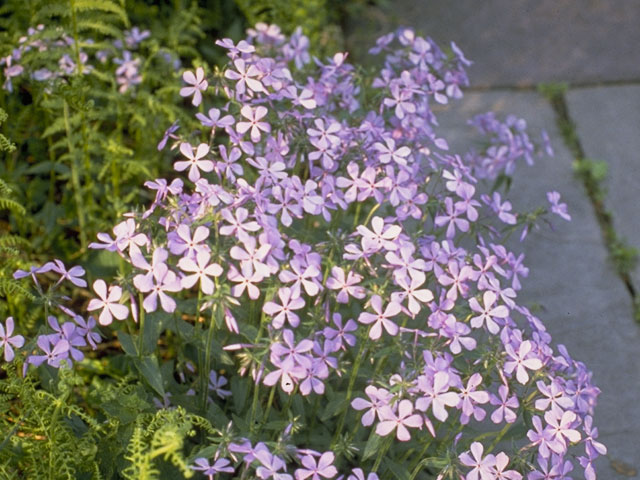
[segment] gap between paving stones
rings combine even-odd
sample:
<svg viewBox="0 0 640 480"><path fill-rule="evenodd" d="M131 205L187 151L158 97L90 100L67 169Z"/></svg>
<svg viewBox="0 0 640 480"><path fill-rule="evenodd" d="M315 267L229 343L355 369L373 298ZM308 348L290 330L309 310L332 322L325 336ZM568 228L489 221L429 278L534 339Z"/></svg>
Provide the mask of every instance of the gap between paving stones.
<svg viewBox="0 0 640 480"><path fill-rule="evenodd" d="M574 172L584 187L593 209L608 253L609 259L614 268L615 272L624 285L632 300L634 319L640 323L640 299L637 288L634 284L630 274L637 261L637 251L622 242L614 227L612 213L606 208L605 199L605 192L601 182L605 179L597 173L597 164L588 160L576 131L575 124L570 115L566 100L567 84L542 84L535 86L501 86L466 88L471 92L496 91L532 91L541 93L549 102L554 112L556 119L556 123L565 144L574 158ZM572 83L571 87L634 85L638 82L615 81L611 82L588 83L580 84Z"/></svg>

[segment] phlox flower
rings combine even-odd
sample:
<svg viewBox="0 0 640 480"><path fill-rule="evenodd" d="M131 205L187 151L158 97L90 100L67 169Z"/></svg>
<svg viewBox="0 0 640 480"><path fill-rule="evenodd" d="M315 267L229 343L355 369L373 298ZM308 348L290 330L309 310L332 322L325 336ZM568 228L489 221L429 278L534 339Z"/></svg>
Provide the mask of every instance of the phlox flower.
<svg viewBox="0 0 640 480"><path fill-rule="evenodd" d="M388 406L383 407L380 412L381 420L376 427L376 434L382 436L386 436L395 429L396 431L396 438L400 441L409 441L411 437L407 427L416 428L421 428L424 422L422 416L418 414L413 414L413 405L410 400L404 399L399 402L397 409L397 414Z"/></svg>
<svg viewBox="0 0 640 480"><path fill-rule="evenodd" d="M413 277L400 277L396 280L399 287L403 288L403 291L397 292L393 292L391 296L392 301L399 303L403 302L406 298L408 301L408 308L412 315L418 314L422 308L421 303L428 303L434 299L433 293L428 289L419 287L423 285L426 279L424 274L421 272Z"/></svg>
<svg viewBox="0 0 640 480"><path fill-rule="evenodd" d="M485 322L489 332L495 335L499 332L499 326L494 320L494 318L499 318L504 319L510 314L506 306L500 305L494 307L497 297L495 293L491 291L484 291L483 298L484 307L481 307L475 296L468 301L472 311L481 314L471 318L470 323L473 328L481 328Z"/></svg>
<svg viewBox="0 0 640 480"><path fill-rule="evenodd" d="M267 108L262 106L258 106L254 109L247 105L242 107L240 114L249 121L237 122L236 125L236 130L239 134L243 134L249 130L251 130L250 135L251 140L255 143L259 142L261 138L260 130L267 133L271 131L271 126L266 122L259 121L266 116L268 112Z"/></svg>
<svg viewBox="0 0 640 480"><path fill-rule="evenodd" d="M209 374L209 378L208 389L213 392L221 398L225 398L231 395L231 391L223 389L223 388L228 382L224 376L220 375L218 376L217 371L211 370Z"/></svg>
<svg viewBox="0 0 640 480"><path fill-rule="evenodd" d="M300 297L294 297L292 290L288 287L283 287L278 290L278 296L280 299L281 305L271 301L265 302L263 309L264 312L272 316L272 326L277 329L281 328L287 320L292 327L297 327L299 324L299 317L292 311L303 308L305 305L305 301Z"/></svg>
<svg viewBox="0 0 640 480"><path fill-rule="evenodd" d="M261 72L253 65L246 66L245 60L241 58L236 58L233 63L237 71L229 69L225 71L225 77L232 80L237 80L235 88L238 94L244 94L247 87L254 92L266 92L266 91L262 83L256 77L261 77Z"/></svg>
<svg viewBox="0 0 640 480"><path fill-rule="evenodd" d="M300 296L302 286L308 295L313 296L317 295L319 292L321 287L317 279L321 276L321 271L314 265L310 265L304 266L297 256L290 263L290 270L282 270L279 275L279 279L284 283L294 282L292 288L293 296L296 297Z"/></svg>
<svg viewBox="0 0 640 480"><path fill-rule="evenodd" d="M370 301L371 308L377 313L373 314L367 312L363 312L358 316L358 321L364 324L374 324L370 327L369 336L372 340L378 340L381 336L383 327L389 335L394 336L398 333L398 327L390 318L401 312L401 305L393 301L388 304L383 313L382 306L382 298L375 294Z"/></svg>
<svg viewBox="0 0 640 480"><path fill-rule="evenodd" d="M566 203L559 203L560 199L560 194L556 191L547 192L547 198L551 205L551 212L555 214L568 221L570 221L571 217L568 213L568 211Z"/></svg>
<svg viewBox="0 0 640 480"><path fill-rule="evenodd" d="M458 405L460 401L460 397L458 393L449 391L450 386L450 377L448 373L442 371L438 371L432 376L422 375L417 378L417 388L424 395L417 399L415 403L416 410L425 411L431 406L434 416L443 423L448 417L448 413L445 406L454 407Z"/></svg>
<svg viewBox="0 0 640 480"><path fill-rule="evenodd" d="M56 341L51 339L51 337L47 335L40 335L37 341L37 345L44 354L45 355L30 355L27 359L25 366L26 369L27 363L38 366L45 362L53 367L58 368L62 362L68 359L70 346L67 340L61 339Z"/></svg>
<svg viewBox="0 0 640 480"><path fill-rule="evenodd" d="M214 282L208 277L219 277L223 272L222 267L216 263L209 264L211 253L204 251L199 251L194 258L186 257L181 258L178 263L178 267L183 271L192 274L184 276L180 281L182 288L192 288L199 279L200 287L203 293L210 295L214 292Z"/></svg>
<svg viewBox="0 0 640 480"><path fill-rule="evenodd" d="M230 464L230 460L223 458L218 458L212 466L207 459L201 457L194 460L195 465L189 467L197 471L201 471L203 474L208 476L210 480L212 480L214 475L221 473L234 473L234 468Z"/></svg>
<svg viewBox="0 0 640 480"><path fill-rule="evenodd" d="M208 110L208 114L206 115L199 113L196 114L196 118L200 121L203 126L207 126L212 128L212 132L219 127L225 128L225 127L233 125L236 121L232 115L226 115L221 117L221 111L216 108L212 108Z"/></svg>
<svg viewBox="0 0 640 480"><path fill-rule="evenodd" d="M382 420L381 410L385 407L387 407L392 399L392 395L387 390L370 385L365 388L365 392L369 399L367 400L357 397L351 402L351 406L356 410L361 410L368 409L361 418L362 426L368 426L372 425L377 415L379 420Z"/></svg>
<svg viewBox="0 0 640 480"><path fill-rule="evenodd" d="M227 278L233 282L238 284L232 287L231 292L234 297L240 297L246 289L249 297L253 300L256 300L260 295L260 289L255 284L263 280L264 276L259 272L254 270L250 263L242 263L240 272L234 265L230 265Z"/></svg>
<svg viewBox="0 0 640 480"><path fill-rule="evenodd" d="M494 455L490 454L483 457L484 446L479 442L473 442L470 447L470 451L460 454L459 459L462 464L472 468L472 470L466 475L465 480L495 480L494 468L496 464L496 459Z"/></svg>
<svg viewBox="0 0 640 480"><path fill-rule="evenodd" d="M575 443L579 442L581 438L581 434L572 427L576 423L577 417L575 413L571 411L564 411L551 409L545 413L544 418L547 423L546 429L550 431L553 442L548 446L554 451L559 454L565 454L567 447L567 441Z"/></svg>
<svg viewBox="0 0 640 480"><path fill-rule="evenodd" d="M493 394L490 394L490 404L500 406L492 413L491 417L492 422L499 424L503 420L508 423L512 423L516 421L517 417L516 413L511 409L515 409L519 407L519 402L515 394L508 398L509 390L507 385L500 385L498 392L499 397Z"/></svg>
<svg viewBox="0 0 640 480"><path fill-rule="evenodd" d="M327 327L323 328L323 333L326 338L333 341L335 346L336 350L344 348L344 343L350 346L354 346L356 342L355 336L347 332L357 331L357 324L353 319L349 319L343 326L342 321L342 317L340 313L334 313L332 316L333 322L337 328Z"/></svg>
<svg viewBox="0 0 640 480"><path fill-rule="evenodd" d="M257 448L260 444L256 446L253 452L253 456L262 464L256 468L256 474L260 479L265 480L272 478L275 480L293 480L293 476L279 471L286 468L286 463L279 457L270 453L266 447L262 448Z"/></svg>
<svg viewBox="0 0 640 480"><path fill-rule="evenodd" d="M208 145L204 143L199 144L194 154L194 148L188 143L184 142L180 144L180 151L189 161L178 161L173 164L176 171L183 171L189 168L188 177L190 181L195 182L200 179L200 169L204 172L211 172L215 166L212 160L203 160L202 158L208 154L210 149Z"/></svg>
<svg viewBox="0 0 640 480"><path fill-rule="evenodd" d="M366 296L363 286L356 285L362 281L363 277L355 272L349 271L346 275L343 269L335 265L331 270L331 276L328 277L326 281L326 287L333 290L340 290L337 295L336 300L339 303L343 303L345 304L349 302L349 295L357 299L361 299Z"/></svg>
<svg viewBox="0 0 640 480"><path fill-rule="evenodd" d="M114 317L122 321L128 317L129 311L125 305L118 303L121 298L122 292L122 288L116 285L110 287L107 294L107 286L103 279L98 279L93 284L93 288L99 298L91 300L87 307L88 311L102 309L98 319L99 323L104 326L112 323Z"/></svg>
<svg viewBox="0 0 640 480"><path fill-rule="evenodd" d="M195 74L190 71L185 71L183 74L183 80L191 86L181 88L180 93L181 96L186 97L193 95L192 104L195 106L199 106L202 101L202 93L208 88L208 83L205 77L203 67L198 67Z"/></svg>
<svg viewBox="0 0 640 480"><path fill-rule="evenodd" d="M499 452L495 457L495 464L494 468L495 480L520 480L523 478L521 474L514 470L505 470L509 462L509 457L503 452Z"/></svg>
<svg viewBox="0 0 640 480"><path fill-rule="evenodd" d="M463 232L467 232L469 229L469 222L462 218L457 218L465 211L460 206L454 205L452 197L445 197L445 214L437 215L434 220L435 226L440 227L448 224L446 232L446 238L450 239L454 237L456 232L456 228Z"/></svg>
<svg viewBox="0 0 640 480"><path fill-rule="evenodd" d="M67 280L79 287L83 288L87 286L87 282L79 277L85 276L85 271L83 267L79 266L75 266L68 270L67 270L62 261L56 259L52 262L49 262L51 269L62 276L57 283L61 283L63 280Z"/></svg>
<svg viewBox="0 0 640 480"><path fill-rule="evenodd" d="M525 384L530 379L526 369L535 370L542 368L542 362L531 353L533 345L530 340L525 340L519 345L517 353L511 343L505 345L506 352L510 359L505 362L504 367L505 373L510 374L516 369L516 378L521 384Z"/></svg>
<svg viewBox="0 0 640 480"><path fill-rule="evenodd" d="M226 236L235 235L242 241L249 237L248 232L255 232L260 229L260 225L254 221L244 222L249 216L248 210L242 207L240 207L235 210L235 216L229 209L225 208L220 211L221 215L225 221L226 221L231 225L223 225L219 227L219 233Z"/></svg>
<svg viewBox="0 0 640 480"><path fill-rule="evenodd" d="M298 468L295 472L295 480L304 480L310 477L313 480L321 480L321 477L326 478L333 478L338 474L337 470L333 463L335 459L334 453L330 451L322 454L317 461L312 455L306 455L300 460L304 468Z"/></svg>
<svg viewBox="0 0 640 480"><path fill-rule="evenodd" d="M154 268L151 276L147 275L139 275L134 278L134 285L141 293L150 293L145 298L143 302L143 306L146 312L154 312L157 308L157 300L159 299L163 310L169 313L175 312L176 302L168 295L164 292L177 292L182 289L181 282L173 271L169 270L166 264L159 262Z"/></svg>
<svg viewBox="0 0 640 480"><path fill-rule="evenodd" d="M369 473L369 475L365 477L365 474L362 469L358 468L354 469L347 479L348 480L379 480L378 476L375 472Z"/></svg>
<svg viewBox="0 0 640 480"><path fill-rule="evenodd" d="M385 164L393 161L394 162L399 165L407 165L407 157L412 153L408 146L403 146L396 149L394 138L386 137L385 140L386 145L379 142L374 143L373 147L379 152L378 158L381 163Z"/></svg>
<svg viewBox="0 0 640 480"><path fill-rule="evenodd" d="M461 401L460 406L462 410L461 422L463 425L467 423L472 416L478 421L482 421L487 413L482 408L476 407L476 404L484 404L489 402L489 395L486 391L476 390L482 381L482 376L478 373L474 373L469 379L466 387L462 388L460 394Z"/></svg>
<svg viewBox="0 0 640 480"><path fill-rule="evenodd" d="M13 335L14 325L14 321L12 317L7 317L4 326L0 322L0 346L4 351L4 358L6 362L11 362L14 358L15 354L12 348L21 348L24 344L25 341L23 335Z"/></svg>
<svg viewBox="0 0 640 480"><path fill-rule="evenodd" d="M362 245L364 250L376 251L382 248L392 251L398 249L398 245L394 242L398 237L402 231L401 227L397 225L385 225L383 218L376 215L371 222L372 230L369 230L365 225L359 225L357 228L358 233L362 236Z"/></svg>

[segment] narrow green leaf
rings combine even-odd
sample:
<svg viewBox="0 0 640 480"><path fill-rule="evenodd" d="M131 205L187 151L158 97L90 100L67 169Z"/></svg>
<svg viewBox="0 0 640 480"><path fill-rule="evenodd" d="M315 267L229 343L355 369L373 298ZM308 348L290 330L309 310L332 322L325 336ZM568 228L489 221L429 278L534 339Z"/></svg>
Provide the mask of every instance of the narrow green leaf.
<svg viewBox="0 0 640 480"><path fill-rule="evenodd" d="M383 438L372 431L366 444L363 454L362 460L363 462L372 457L379 451L382 443Z"/></svg>
<svg viewBox="0 0 640 480"><path fill-rule="evenodd" d="M147 356L141 358L135 357L131 357L137 369L150 386L162 397L165 395L162 375L158 363L156 356Z"/></svg>
<svg viewBox="0 0 640 480"><path fill-rule="evenodd" d="M130 335L119 330L118 334L118 338L120 342L125 353L130 356L134 357L138 355L136 344L136 339Z"/></svg>

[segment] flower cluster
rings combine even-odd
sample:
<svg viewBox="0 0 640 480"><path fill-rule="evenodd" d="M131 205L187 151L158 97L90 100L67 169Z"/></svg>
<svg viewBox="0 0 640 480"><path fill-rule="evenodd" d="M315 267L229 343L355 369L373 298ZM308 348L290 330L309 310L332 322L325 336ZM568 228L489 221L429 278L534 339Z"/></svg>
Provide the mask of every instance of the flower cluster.
<svg viewBox="0 0 640 480"><path fill-rule="evenodd" d="M590 421L598 392L585 365L572 359L561 345L556 353L543 323L516 299L527 271L522 256L512 252L501 241L522 219L498 193L484 196L482 179L510 172L520 156L530 162L543 148L529 141L524 122L510 117L503 123L490 113L472 121L491 138L491 147L483 154L451 155L431 106L460 98L469 62L454 43L447 52L407 28L381 38L371 53L385 53L384 65L365 92L365 83L342 52L325 61L308 56L306 39L299 31L287 39L277 27L260 24L242 42L217 41L231 59L221 75L207 80L202 69L185 73L181 94L208 112L196 114L204 131L180 134L173 125L159 148L172 141L176 170L187 178L147 182L157 196L146 212L131 214L91 246L117 252L126 267L116 285L96 279L88 308L103 326L132 319L140 327L167 317L186 323L190 319L204 340L193 340L204 355L179 354L178 372L185 389L229 412L239 384L251 383L252 402L208 453L195 459L192 468L210 477L227 475L303 480L327 478L378 479L377 470L405 468L412 479L422 471L449 478L492 479L549 478L551 470L564 476L571 468L575 448L584 451L579 461L589 479L595 478L592 461L605 452ZM56 365L81 359L76 347L98 340L92 332L96 322L83 324L74 313L74 323L49 321L53 332L37 342L44 355L29 355L27 363ZM511 450L499 441L516 424L527 426L527 440ZM552 212L567 218L566 207L552 191ZM473 423L486 429L481 442L467 425ZM57 272L69 281L79 278L59 265ZM274 435L269 419L288 426ZM222 370L235 377L227 390ZM323 415L315 398L329 400ZM329 435L309 434L315 424ZM177 325L173 335L191 341ZM171 406L169 396L160 405Z"/></svg>
<svg viewBox="0 0 640 480"><path fill-rule="evenodd" d="M48 29L41 24L34 28L29 28L26 35L19 38L17 47L7 56L0 59L0 66L4 66L4 79L3 88L9 92L13 91L13 79L25 77L37 82L52 82L57 79L70 77L77 72L87 75L96 70L96 66L110 64L120 93L124 93L142 82L141 63L145 57L135 53L140 49L142 42L150 36L149 30L141 31L137 26L124 32L124 40L115 40L109 49L102 49L90 54L80 48L75 52L75 40L63 33L62 29ZM45 51L53 52L58 65L34 65L30 57L33 52L42 52ZM161 52L160 57L173 69L180 68L180 61L168 52ZM92 39L87 39L85 43L94 44Z"/></svg>

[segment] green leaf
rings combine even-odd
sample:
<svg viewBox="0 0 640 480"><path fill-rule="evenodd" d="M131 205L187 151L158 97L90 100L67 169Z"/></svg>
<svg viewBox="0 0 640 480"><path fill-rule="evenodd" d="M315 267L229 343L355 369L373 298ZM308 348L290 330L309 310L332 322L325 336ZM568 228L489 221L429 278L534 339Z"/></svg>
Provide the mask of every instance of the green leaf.
<svg viewBox="0 0 640 480"><path fill-rule="evenodd" d="M165 395L162 375L158 363L156 356L146 356L141 358L135 357L131 357L137 369L150 386L162 397Z"/></svg>
<svg viewBox="0 0 640 480"><path fill-rule="evenodd" d="M68 174L70 171L69 167L61 163L48 161L44 161L36 164L27 169L25 173L30 175L35 174L48 173L52 171L62 174Z"/></svg>
<svg viewBox="0 0 640 480"><path fill-rule="evenodd" d="M386 465L391 471L394 476L399 480L410 480L410 473L406 467L406 466L400 464L393 461L387 457L384 461Z"/></svg>
<svg viewBox="0 0 640 480"><path fill-rule="evenodd" d="M373 431L372 431L367 442L363 453L362 462L363 462L372 457L379 451L382 443L383 437L379 436Z"/></svg>
<svg viewBox="0 0 640 480"><path fill-rule="evenodd" d="M136 345L136 338L119 330L118 334L118 338L120 342L125 353L130 356L135 357L139 354Z"/></svg>
<svg viewBox="0 0 640 480"><path fill-rule="evenodd" d="M147 318L144 329L142 354L144 355L153 353L156 349L158 341L162 328L162 318L157 314Z"/></svg>
<svg viewBox="0 0 640 480"><path fill-rule="evenodd" d="M348 403L346 397L346 392L341 392L329 401L320 417L321 421L325 421L342 412L346 408L348 408Z"/></svg>
<svg viewBox="0 0 640 480"><path fill-rule="evenodd" d="M246 378L241 378L237 376L232 376L230 384L232 393L232 397L234 404L234 408L237 413L240 414L244 413L246 411L244 407L247 399L248 391L249 380Z"/></svg>

